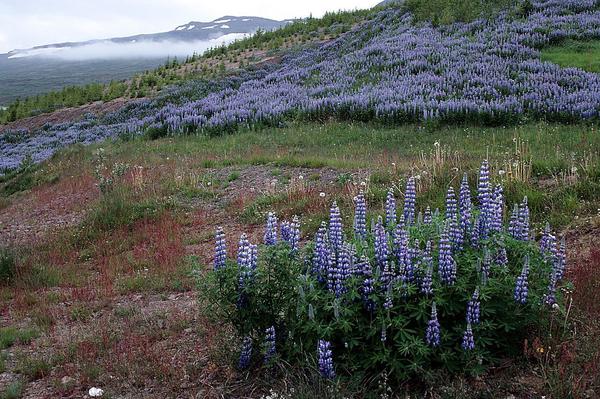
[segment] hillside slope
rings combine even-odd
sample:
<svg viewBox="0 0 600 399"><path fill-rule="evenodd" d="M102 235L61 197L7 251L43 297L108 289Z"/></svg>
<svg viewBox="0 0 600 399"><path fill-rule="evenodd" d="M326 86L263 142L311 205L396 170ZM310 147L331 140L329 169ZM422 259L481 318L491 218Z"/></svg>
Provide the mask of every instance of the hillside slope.
<svg viewBox="0 0 600 399"><path fill-rule="evenodd" d="M600 11L593 0L581 3L536 1L529 15L517 18L504 14L492 21L480 20L436 28L426 24L413 24L411 15L400 8L391 8L379 13L367 23L356 27L336 40L286 56L280 66L272 66L213 81L196 81L167 92L156 99L134 102L116 113L101 118L47 127L41 132L14 132L3 135L0 145L3 151L1 167L7 170L17 168L29 153L35 163L45 159L57 149L76 142L89 143L110 137L151 132L155 136L189 133L219 133L245 126L277 125L290 118L322 119L331 118L392 123L435 120L450 123L476 122L486 124L514 123L525 117L567 121L598 118L600 106L600 76L575 69L566 69L540 61L539 47L568 38L594 38L600 36Z"/></svg>

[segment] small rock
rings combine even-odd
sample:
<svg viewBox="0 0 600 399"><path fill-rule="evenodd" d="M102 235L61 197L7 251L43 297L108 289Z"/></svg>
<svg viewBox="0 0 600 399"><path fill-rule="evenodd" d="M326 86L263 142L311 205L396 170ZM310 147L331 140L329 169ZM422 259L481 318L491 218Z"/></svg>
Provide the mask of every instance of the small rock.
<svg viewBox="0 0 600 399"><path fill-rule="evenodd" d="M589 389L585 391L586 398L596 398L596 393L593 389Z"/></svg>
<svg viewBox="0 0 600 399"><path fill-rule="evenodd" d="M104 391L102 389L94 387L93 387L89 389L88 394L91 397L99 397L103 396Z"/></svg>

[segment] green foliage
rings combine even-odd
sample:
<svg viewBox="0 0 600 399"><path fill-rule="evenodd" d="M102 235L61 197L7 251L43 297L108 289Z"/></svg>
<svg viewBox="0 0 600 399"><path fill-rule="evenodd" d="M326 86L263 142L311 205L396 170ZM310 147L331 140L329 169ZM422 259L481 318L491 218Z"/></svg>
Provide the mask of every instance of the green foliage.
<svg viewBox="0 0 600 399"><path fill-rule="evenodd" d="M12 346L17 343L22 344L29 344L31 341L39 336L39 332L34 329L18 329L14 327L5 327L0 329L0 349L5 349Z"/></svg>
<svg viewBox="0 0 600 399"><path fill-rule="evenodd" d="M113 82L106 85L97 83L80 86L74 86L66 87L59 91L55 91L22 100L18 99L9 105L6 110L0 112L0 123L11 122L26 117L54 111L62 108L79 106L97 101L109 101L123 96L127 89L127 84L124 82Z"/></svg>
<svg viewBox="0 0 600 399"><path fill-rule="evenodd" d="M586 40L584 41L568 40L556 45L542 49L541 54L541 60L551 62L559 65L562 67L573 67L582 69L589 72L600 73L600 40Z"/></svg>
<svg viewBox="0 0 600 399"><path fill-rule="evenodd" d="M363 277L353 276L346 284L347 292L337 299L311 271L312 250L309 246L304 254L291 256L288 244L264 248L251 282L239 289L240 273L236 263L229 263L224 269L208 272L200 282L200 292L208 314L217 321L233 326L239 337L252 336L257 353L264 338L264 330L274 324L279 334L278 351L285 360L294 364L314 366L315 351L319 338L332 341L335 365L339 375L366 380L386 371L395 383L411 378L433 379L440 370L453 373L479 374L489 365L507 357L516 357L521 353L523 339L530 330L544 323L546 312L541 304L548 285L551 266L544 262L535 244L519 242L503 234L492 237L485 245L496 249L500 240L505 242L510 263L506 268L493 264L488 282L482 282L481 271L483 249L468 248L456 256L458 281L452 286L443 285L434 277L434 295L430 297L420 294L415 284L394 284L392 289L393 307L387 311L382 307L387 293L379 279L380 270L374 271L376 312L366 310L360 291ZM459 346L466 326L465 315L468 301L478 286L481 292L481 324L474 326L476 350L466 354ZM525 256L530 256L529 300L525 305L515 303L513 296L516 279L521 272ZM424 337L433 301L437 304L442 340L440 348L432 349L425 344ZM411 228L411 237L418 239L421 248L432 238L436 243L439 236L437 227ZM366 244L359 241L354 242L359 253L367 254L374 266L373 240L371 236ZM383 331L388 337L385 343L381 340Z"/></svg>
<svg viewBox="0 0 600 399"><path fill-rule="evenodd" d="M481 17L491 17L495 15L497 11L508 8L510 6L515 4L515 0L407 0L405 6L414 14L417 21L430 21L435 25L439 25L450 24L456 22L468 22Z"/></svg>
<svg viewBox="0 0 600 399"><path fill-rule="evenodd" d="M0 399L18 399L22 397L24 386L23 381L17 380L8 384L0 394Z"/></svg>
<svg viewBox="0 0 600 399"><path fill-rule="evenodd" d="M16 258L14 253L8 249L0 247L0 285L8 285L14 280L16 271Z"/></svg>

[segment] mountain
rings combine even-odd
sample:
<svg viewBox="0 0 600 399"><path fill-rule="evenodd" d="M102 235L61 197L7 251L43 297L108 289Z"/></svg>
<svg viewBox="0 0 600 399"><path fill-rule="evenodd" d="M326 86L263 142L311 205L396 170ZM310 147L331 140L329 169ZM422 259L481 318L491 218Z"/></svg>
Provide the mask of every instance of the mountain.
<svg viewBox="0 0 600 399"><path fill-rule="evenodd" d="M183 58L195 52L200 53L209 48L225 44L252 34L259 30L272 30L291 22L290 20L279 21L251 16L226 16L210 22L202 22L192 21L167 32L94 40L51 44L25 49L14 50L5 54L0 54L0 106L6 105L17 99L60 89L67 86L126 79L137 73L161 66L169 56Z"/></svg>
<svg viewBox="0 0 600 399"><path fill-rule="evenodd" d="M38 46L28 49L17 49L1 56L10 59L34 56L40 56L59 57L68 56L65 51L90 46L118 44L129 45L141 43L155 43L170 42L180 43L209 42L223 38L233 39L252 34L258 30L273 30L291 22L291 20L278 21L259 17L243 16L239 17L231 16L225 16L210 22L202 22L192 21L184 25L181 25L170 31L150 34L141 34L132 36L92 40L80 42L67 42ZM164 56L181 54L170 54L166 50Z"/></svg>

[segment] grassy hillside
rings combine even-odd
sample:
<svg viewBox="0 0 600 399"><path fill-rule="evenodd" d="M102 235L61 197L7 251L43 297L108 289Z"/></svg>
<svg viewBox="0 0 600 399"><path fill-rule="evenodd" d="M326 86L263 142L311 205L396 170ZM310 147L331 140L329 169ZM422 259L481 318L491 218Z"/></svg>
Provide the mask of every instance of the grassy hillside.
<svg viewBox="0 0 600 399"><path fill-rule="evenodd" d="M237 41L228 45L212 49L201 55L191 55L185 60L171 60L161 67L137 75L126 81L116 81L109 84L93 84L76 87L68 87L62 90L18 100L8 106L8 110L0 111L0 124L43 113L50 112L66 107L78 106L97 101L108 101L118 98L138 98L152 96L166 87L188 80L201 78L212 79L264 61L283 54L287 51L337 37L374 14L374 10L358 10L345 12L333 12L325 14L322 18L309 18L297 21L274 31L260 31L251 37Z"/></svg>

